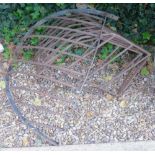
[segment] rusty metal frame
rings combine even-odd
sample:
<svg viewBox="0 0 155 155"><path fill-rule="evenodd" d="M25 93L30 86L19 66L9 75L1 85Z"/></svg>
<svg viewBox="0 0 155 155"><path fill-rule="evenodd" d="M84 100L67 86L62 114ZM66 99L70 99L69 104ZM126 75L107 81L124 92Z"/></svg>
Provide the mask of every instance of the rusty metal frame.
<svg viewBox="0 0 155 155"><path fill-rule="evenodd" d="M119 57L128 52L132 52L136 54L136 57L117 75L112 79L114 80L125 74L135 68L147 59L151 55L146 51L138 46L112 31L105 26L102 25L103 18L110 18L114 20L118 19L116 16L103 12L91 9L73 9L59 12L53 15L51 15L35 24L28 32L21 41L21 45L17 46L16 53L20 53L24 49L30 49L37 50L36 52L38 56L36 61L29 61L29 63L35 65L39 68L39 72L35 75L39 78L44 78L71 88L82 91L84 86L88 83L92 84L91 83L91 77L96 73L104 69L115 59ZM69 82L65 82L58 80L53 77L49 77L43 74L47 67L49 67L52 69L58 70L62 72L66 75L72 76L80 82L75 85ZM98 68L94 63L94 59L99 49L105 45L106 43L110 43L116 47L108 56ZM76 60L68 66L58 66L53 64L56 59L63 55L72 56ZM88 61L91 67L86 68L85 72L76 71L74 68L78 63L84 61ZM85 48L85 52L82 56L71 53L67 51L75 46L79 46ZM27 40L34 37L38 38L41 40L38 46L27 45ZM46 28L45 34L34 34L35 28ZM121 94L128 85L127 81L123 83L127 83L116 95ZM124 49L122 51L117 53L117 50L120 48ZM21 61L24 62L24 60L17 58L17 61ZM56 47L57 44L61 44L62 46ZM48 22L51 20L55 21L52 23ZM95 65L95 69L93 69L92 65ZM79 83L81 84L79 87ZM63 48L63 50L60 49Z"/></svg>
<svg viewBox="0 0 155 155"><path fill-rule="evenodd" d="M19 117L23 123L25 123L28 127L33 128L35 132L47 142L51 145L57 145L60 143L53 140L43 133L28 120L24 116L20 111L17 104L18 100L14 98L10 89L10 88L20 90L32 91L31 88L27 88L26 86L15 86L11 85L10 78L12 74L19 73L23 75L29 75L38 78L50 80L56 84L68 87L73 90L84 91L85 87L94 87L100 89L104 91L109 91L101 84L93 84L93 78L95 74L99 74L101 71L106 70L107 66L117 58L122 57L124 54L133 53L136 55L125 67L121 69L119 73L114 76L110 82L106 82L107 84L116 81L122 77L123 81L113 94L118 97L122 95L123 93L131 83L140 70L146 63L147 59L150 55L148 52L106 27L106 19L118 20L118 17L115 16L108 13L92 9L72 9L70 10L66 10L55 13L41 20L31 27L24 37L21 39L21 43L17 46L15 50L14 61L18 63L19 62L35 65L36 73L29 73L25 71L11 70L12 66L9 67L8 73L5 78L6 84L6 93L9 101L14 111ZM95 59L100 49L104 47L106 43L110 43L115 47L111 53L103 60L101 64L97 64L97 62ZM33 49L35 52L35 56L34 60L26 61L20 57L24 49ZM73 62L63 65L58 65L54 64L55 60L64 55L71 56L74 60ZM64 79L67 77L71 77L76 79L76 83L69 80L67 82L56 78L54 75L55 72L60 72ZM86 50L82 55L78 55L70 51L70 48L81 47ZM28 43L29 38L30 39L34 37L41 39L37 46L33 46ZM53 99L58 97L53 94L49 94L47 90L42 90L44 91L36 93L44 95L46 94L50 95ZM46 30L41 34L35 34L36 28L43 28ZM71 102L67 99L62 98L62 101ZM50 75L46 75L46 71L50 71ZM85 62L87 62L86 66L84 66ZM57 46L58 43L61 46ZM113 92L108 92L111 94Z"/></svg>

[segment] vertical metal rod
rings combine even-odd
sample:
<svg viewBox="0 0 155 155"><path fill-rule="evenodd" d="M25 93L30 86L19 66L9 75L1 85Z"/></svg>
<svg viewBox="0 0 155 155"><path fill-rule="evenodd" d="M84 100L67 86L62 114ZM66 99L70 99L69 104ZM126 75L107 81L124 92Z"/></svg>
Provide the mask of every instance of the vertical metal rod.
<svg viewBox="0 0 155 155"><path fill-rule="evenodd" d="M102 34L106 21L106 17L105 17L103 22L102 23L102 28L100 33L99 38L97 42L94 55L91 63L90 68L89 68L83 83L80 89L80 93L81 92L84 86L89 75L90 71L92 68L95 58L96 55L98 50L98 46L100 43Z"/></svg>
<svg viewBox="0 0 155 155"><path fill-rule="evenodd" d="M155 93L155 50L154 53L154 57L153 70L153 77L152 81L154 82L152 82L153 88L153 93Z"/></svg>

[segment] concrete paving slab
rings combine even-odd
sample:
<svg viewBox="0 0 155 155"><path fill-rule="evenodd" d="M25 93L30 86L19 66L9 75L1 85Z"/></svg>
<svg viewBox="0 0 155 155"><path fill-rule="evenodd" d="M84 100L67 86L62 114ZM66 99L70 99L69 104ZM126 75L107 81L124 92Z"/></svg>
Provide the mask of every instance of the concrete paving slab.
<svg viewBox="0 0 155 155"><path fill-rule="evenodd" d="M41 147L34 147L16 148L0 148L0 151L155 151L155 141L141 141L139 142L131 142L115 143L97 144L93 144L75 145L71 145L59 146Z"/></svg>

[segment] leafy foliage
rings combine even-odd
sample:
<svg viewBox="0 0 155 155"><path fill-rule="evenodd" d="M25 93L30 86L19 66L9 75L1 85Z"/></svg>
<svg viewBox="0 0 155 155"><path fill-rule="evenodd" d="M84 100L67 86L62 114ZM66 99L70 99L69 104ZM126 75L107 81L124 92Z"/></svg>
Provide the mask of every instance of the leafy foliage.
<svg viewBox="0 0 155 155"><path fill-rule="evenodd" d="M34 54L32 50L26 50L28 51L23 51L23 58L28 61L29 60L31 60Z"/></svg>
<svg viewBox="0 0 155 155"><path fill-rule="evenodd" d="M146 66L142 68L140 73L141 73L142 76L148 76L149 74L148 68Z"/></svg>
<svg viewBox="0 0 155 155"><path fill-rule="evenodd" d="M109 43L105 45L102 49L99 55L99 58L102 60L106 59L109 54L113 51L113 45Z"/></svg>
<svg viewBox="0 0 155 155"><path fill-rule="evenodd" d="M8 42L12 41L16 43L17 44L18 40L17 42L15 38L17 37L17 34L19 38L20 37L25 34L25 33L28 29L28 27L32 25L38 21L40 19L41 19L51 13L59 10L68 8L72 8L73 4L32 4L7 4L3 3L5 4L0 4L0 12L1 16L0 17L0 21L2 21L0 25L0 32L1 30L0 38L2 38L6 40Z"/></svg>
<svg viewBox="0 0 155 155"><path fill-rule="evenodd" d="M94 8L114 14L120 17L117 22L109 20L107 27L108 26L120 33L134 42L138 44L145 45L155 45L155 4L112 4L107 3L101 4L93 4L86 4L90 8ZM0 15L1 13L0 20L1 21L0 28L0 40L4 40L6 46L11 42L18 44L21 37L25 34L29 27L36 23L37 21L54 12L65 9L76 8L76 4L53 3L51 4L7 4L3 3L5 4L0 4ZM105 59L110 52L109 46L106 48L102 49L100 59ZM3 54L4 58L7 59L10 57L10 51L6 48ZM33 58L31 52L24 52L23 56L27 59ZM31 45L37 45L39 41L37 38L32 38L30 42ZM39 28L35 31L38 34L44 31L43 28ZM83 51L79 49L76 51L77 55L81 55ZM65 59L66 58L62 58L62 64Z"/></svg>
<svg viewBox="0 0 155 155"><path fill-rule="evenodd" d="M113 22L112 21L111 26L116 27L118 32L122 34L124 36L132 40L136 43L140 44L144 44L144 41L143 41L145 37L143 39L143 33L153 34L154 33L149 39L148 37L146 42L145 40L145 44L148 44L155 45L154 39L155 37L155 28L154 30L155 24L155 4L101 4L96 4L95 6L97 9L106 11L114 14L120 17L118 21L117 22Z"/></svg>
<svg viewBox="0 0 155 155"><path fill-rule="evenodd" d="M119 16L120 17L117 23L112 21L110 25L112 27L116 27L118 31L135 42L138 43L143 43L142 39L146 39L148 41L144 43L147 43L154 44L155 39L155 28L154 30L155 24L155 4L88 4L87 3L88 7L94 8L114 14ZM2 32L0 37L5 39L9 42L14 40L15 36L24 34L28 28L28 27L32 25L40 19L44 17L53 12L64 9L75 8L77 4L66 4L62 3L50 4L7 4L3 3L5 4L0 4L0 11L1 15L0 17L0 21L2 21L0 25L0 31Z"/></svg>
<svg viewBox="0 0 155 155"><path fill-rule="evenodd" d="M66 55L64 55L62 56L55 61L55 64L58 65L65 63L65 60L69 57Z"/></svg>
<svg viewBox="0 0 155 155"><path fill-rule="evenodd" d="M4 48L3 57L6 61L7 60L10 58L11 53L9 48L6 47Z"/></svg>
<svg viewBox="0 0 155 155"><path fill-rule="evenodd" d="M78 48L74 50L74 54L81 56L84 52L85 51L84 48Z"/></svg>
<svg viewBox="0 0 155 155"><path fill-rule="evenodd" d="M35 37L31 39L30 44L34 46L37 45L38 45L39 41L39 39Z"/></svg>
<svg viewBox="0 0 155 155"><path fill-rule="evenodd" d="M0 89L5 89L6 88L5 81L2 81L1 79L0 84Z"/></svg>

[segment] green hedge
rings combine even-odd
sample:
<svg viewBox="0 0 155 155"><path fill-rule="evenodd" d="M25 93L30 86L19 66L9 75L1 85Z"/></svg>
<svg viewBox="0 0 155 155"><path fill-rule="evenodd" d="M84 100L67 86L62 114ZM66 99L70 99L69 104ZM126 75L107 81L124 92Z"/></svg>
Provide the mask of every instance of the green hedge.
<svg viewBox="0 0 155 155"><path fill-rule="evenodd" d="M116 22L111 23L112 26L116 28L119 33L135 42L136 43L140 44L155 45L155 4L87 4L89 8L90 7L97 8L95 9L106 11L110 13L114 14L120 17L118 21ZM60 4L56 3L58 4L0 4L0 15L1 13L0 20L1 21L0 28L0 32L1 32L0 36L1 40L3 38L7 44L8 43L11 42L18 43L18 36L22 35L26 32L29 27L39 20L51 13L60 10L71 8L76 8L76 4Z"/></svg>

